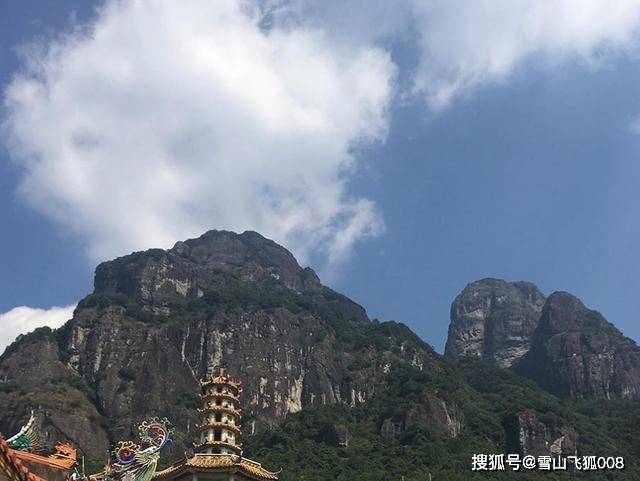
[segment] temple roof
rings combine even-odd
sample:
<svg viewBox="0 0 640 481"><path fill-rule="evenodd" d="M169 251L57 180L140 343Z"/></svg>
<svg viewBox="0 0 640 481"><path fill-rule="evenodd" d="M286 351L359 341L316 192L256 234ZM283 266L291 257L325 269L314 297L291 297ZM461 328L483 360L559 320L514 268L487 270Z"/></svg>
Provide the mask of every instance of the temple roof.
<svg viewBox="0 0 640 481"><path fill-rule="evenodd" d="M12 450L4 438L0 436L0 472L5 474L8 477L10 481L43 481L39 477L29 471L29 470L16 455L16 451Z"/></svg>
<svg viewBox="0 0 640 481"><path fill-rule="evenodd" d="M225 454L195 454L193 457L185 459L162 471L157 472L154 476L153 480L163 481L177 478L181 474L185 472L200 472L204 471L223 472L227 472L232 471L241 473L247 477L258 481L267 480L278 480L278 473L268 471L261 466L261 464L243 457L237 455Z"/></svg>
<svg viewBox="0 0 640 481"><path fill-rule="evenodd" d="M11 481L61 481L67 478L70 470L76 465L75 453L75 449L68 445L60 444L56 446L54 455L46 456L18 450L12 449L4 438L0 437L0 468Z"/></svg>
<svg viewBox="0 0 640 481"><path fill-rule="evenodd" d="M16 457L24 462L38 464L61 470L68 471L72 469L77 463L75 458L67 458L59 456L57 453L50 456L44 456L23 451L12 451Z"/></svg>

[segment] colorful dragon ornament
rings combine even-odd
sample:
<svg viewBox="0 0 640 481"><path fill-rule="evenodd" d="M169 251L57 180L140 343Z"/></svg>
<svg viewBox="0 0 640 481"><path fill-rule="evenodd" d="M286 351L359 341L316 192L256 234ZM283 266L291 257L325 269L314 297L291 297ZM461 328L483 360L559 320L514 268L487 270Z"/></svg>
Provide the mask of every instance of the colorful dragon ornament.
<svg viewBox="0 0 640 481"><path fill-rule="evenodd" d="M44 445L42 435L38 428L37 420L32 409L28 422L20 429L18 433L7 440L7 442L12 449L20 451L25 451L35 453L42 451Z"/></svg>
<svg viewBox="0 0 640 481"><path fill-rule="evenodd" d="M142 423L138 428L139 436L141 443L137 444L131 441L120 441L113 452L115 460L106 466L104 476L104 481L150 481L156 470L162 448L171 442L171 436L175 430L168 418L152 418Z"/></svg>

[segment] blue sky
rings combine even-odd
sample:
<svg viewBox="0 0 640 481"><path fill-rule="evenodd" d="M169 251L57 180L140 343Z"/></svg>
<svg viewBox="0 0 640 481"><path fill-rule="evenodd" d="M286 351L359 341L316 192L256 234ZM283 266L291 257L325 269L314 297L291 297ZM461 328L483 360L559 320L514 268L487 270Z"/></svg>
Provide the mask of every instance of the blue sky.
<svg viewBox="0 0 640 481"><path fill-rule="evenodd" d="M640 340L640 325L636 321L640 260L637 247L640 126L638 38L640 7L631 2L619 11L600 2L568 2L552 15L538 5L522 13L497 0L485 15L470 15L462 24L447 2L435 2L433 10L399 0L390 14L383 2L370 9L376 28L340 17L332 3L288 2L246 14L231 0L207 7L194 0L177 7L161 2L152 15L143 1L133 13L120 3L96 14L86 2L6 1L0 7L0 78L4 93L4 144L0 156L0 312L12 335L43 323L59 325L69 310L48 311L52 306L69 307L91 291L94 263L141 247L166 246L210 228L255 229L290 247L303 261L318 269L328 284L364 305L372 318L402 320L440 351L445 341L451 300L467 283L486 276L535 282L546 294L566 289L606 316L629 337ZM39 46L17 57L17 47L30 42ZM227 44L207 33L214 30L234 40ZM584 9L585 23L576 24L574 9ZM364 7L356 1L348 4L356 13Z"/></svg>

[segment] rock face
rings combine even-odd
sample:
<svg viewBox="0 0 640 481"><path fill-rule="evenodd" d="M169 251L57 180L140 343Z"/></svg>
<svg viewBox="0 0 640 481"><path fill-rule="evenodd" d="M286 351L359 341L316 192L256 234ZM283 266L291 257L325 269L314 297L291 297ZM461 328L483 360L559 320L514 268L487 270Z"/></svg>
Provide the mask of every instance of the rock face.
<svg viewBox="0 0 640 481"><path fill-rule="evenodd" d="M413 427L423 428L436 438L456 438L462 429L459 410L455 405L449 405L435 394L425 393L418 402L412 403L401 416L391 417L383 419L380 428L380 436L385 440L389 441L400 436Z"/></svg>
<svg viewBox="0 0 640 481"><path fill-rule="evenodd" d="M535 285L527 282L509 282L498 279L484 279L470 284L456 297L451 308L451 321L444 354L451 356L469 355L481 357L501 367L509 367L529 350L531 337L538 324L545 298Z"/></svg>
<svg viewBox="0 0 640 481"><path fill-rule="evenodd" d="M511 437L515 442L513 446L521 455L546 456L568 456L576 454L576 434L573 430L566 428L556 428L548 425L540 419L539 413L534 410L528 409L516 414L512 420L511 429L507 431L507 437Z"/></svg>
<svg viewBox="0 0 640 481"><path fill-rule="evenodd" d="M406 328L394 323L371 323L362 307L321 284L313 270L301 268L289 251L254 232L239 234L211 230L200 238L178 243L173 249L140 252L101 264L96 270L95 291L80 303L71 321L55 333L43 330L38 336L30 335L15 343L0 359L0 405L13 407L0 412L0 431L13 433L29 405L46 410L58 426L51 436L76 442L89 458L102 459L110 441L129 437L138 422L148 415L166 415L176 424L176 452L181 452L194 436L197 378L213 373L218 366L224 366L243 381L244 432L249 434L311 404L345 403L354 404L368 400L382 385L389 367L400 359L423 369L437 368L437 354ZM91 443L84 438L92 431Z"/></svg>
<svg viewBox="0 0 640 481"><path fill-rule="evenodd" d="M445 401L431 394L425 394L420 402L406 411L404 422L404 428L407 429L413 426L426 426L432 434L442 437L454 438L458 436L462 428L462 424L458 410L455 406L448 405Z"/></svg>
<svg viewBox="0 0 640 481"><path fill-rule="evenodd" d="M224 231L209 231L199 238L177 243L173 248L167 251L156 249L140 252L101 264L96 269L94 294L119 294L126 295L151 313L165 315L170 314L172 310L184 307L189 301L215 295L220 292L249 285L253 287L267 285L285 292L326 295L330 291L323 287L313 269L302 269L292 254L284 248L254 232L246 232L240 235ZM331 292L336 301L342 301L340 308L348 312L354 320L367 320L365 311L359 306L343 297Z"/></svg>
<svg viewBox="0 0 640 481"><path fill-rule="evenodd" d="M599 313L586 308L579 299L565 292L556 292L548 298L543 310L539 325L532 339L531 349L516 367L516 372L535 380L539 385L560 396L615 398L640 398L640 348L631 340L625 337Z"/></svg>
<svg viewBox="0 0 640 481"><path fill-rule="evenodd" d="M0 371L0 416L4 422L0 432L14 434L19 430L24 419L28 417L30 408L42 407L46 423L43 427L46 444L53 445L58 440L63 439L84 447L87 452L99 452L104 453L108 446L107 436L101 426L102 418L97 407L90 401L90 389L81 378L69 370L61 360L62 356L59 346L48 328L38 330L16 349L9 349L2 357Z"/></svg>

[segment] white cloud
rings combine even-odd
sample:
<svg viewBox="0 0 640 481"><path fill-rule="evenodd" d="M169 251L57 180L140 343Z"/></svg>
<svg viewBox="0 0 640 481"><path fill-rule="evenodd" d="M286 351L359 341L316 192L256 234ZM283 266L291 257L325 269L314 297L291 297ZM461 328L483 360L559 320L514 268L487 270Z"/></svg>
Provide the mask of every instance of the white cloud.
<svg viewBox="0 0 640 481"><path fill-rule="evenodd" d="M605 1L601 0L483 0L470 2L459 0L442 0L423 2L415 0L413 9L419 33L421 54L415 78L415 90L425 95L430 104L435 107L444 107L456 96L465 95L485 84L506 79L518 66L531 59L554 65L567 60L580 60L588 63L599 62L600 58L608 54L624 52L635 47L640 21L640 0Z"/></svg>
<svg viewBox="0 0 640 481"><path fill-rule="evenodd" d="M413 40L416 52L411 91L437 110L487 84L505 81L520 66L529 62L554 66L573 59L593 64L610 54L635 49L640 13L640 0L477 0L390 1L228 0L112 0L102 9L94 23L27 52L24 67L6 91L4 134L12 156L24 173L19 191L34 207L82 237L94 261L152 246L166 246L210 228L254 229L290 247L303 261L317 253L331 264L344 257L359 239L380 233L384 225L373 200L350 196L346 187L359 166L352 152L363 143L385 141L389 106L394 93L395 69L387 47L389 39Z"/></svg>
<svg viewBox="0 0 640 481"><path fill-rule="evenodd" d="M566 60L577 60L594 65L608 54L623 52L635 48L640 20L640 0L459 0L327 0L321 3L314 0L267 0L280 20L291 23L291 19L328 28L342 41L349 41L359 44L371 44L376 41L402 38L413 42L417 58L412 75L413 87L412 92L424 98L433 109L445 108L454 98L466 96L481 86L506 80L517 68L528 61L555 66Z"/></svg>
<svg viewBox="0 0 640 481"><path fill-rule="evenodd" d="M48 309L33 308L25 306L16 307L7 312L0 314L0 354L4 352L5 348L15 340L18 335L27 333L38 327L47 326L53 328L57 328L61 326L72 317L76 305L64 307L52 307Z"/></svg>
<svg viewBox="0 0 640 481"><path fill-rule="evenodd" d="M322 30L307 27L263 29L259 11L241 0L141 0L108 2L92 25L78 29L56 40L28 51L23 71L15 77L5 94L5 137L14 159L24 172L19 191L37 209L81 236L94 261L152 246L166 246L211 228L254 229L292 248L302 259L316 253L333 262L348 253L358 239L379 233L384 226L373 202L347 194L347 182L358 167L352 152L357 145L384 140L387 127L387 109L392 96L395 70L388 54L374 46L335 46Z"/></svg>

